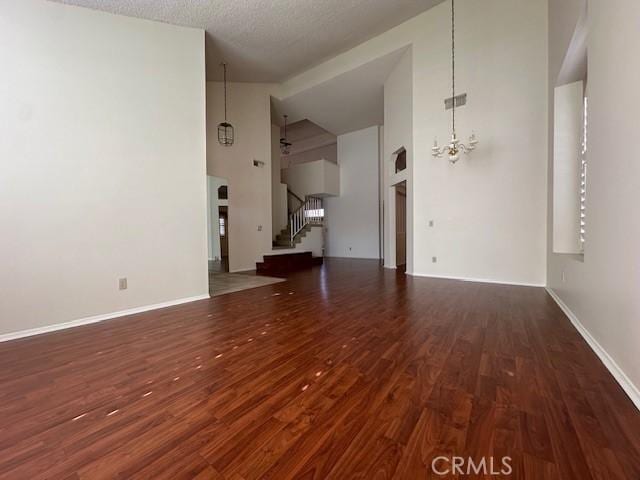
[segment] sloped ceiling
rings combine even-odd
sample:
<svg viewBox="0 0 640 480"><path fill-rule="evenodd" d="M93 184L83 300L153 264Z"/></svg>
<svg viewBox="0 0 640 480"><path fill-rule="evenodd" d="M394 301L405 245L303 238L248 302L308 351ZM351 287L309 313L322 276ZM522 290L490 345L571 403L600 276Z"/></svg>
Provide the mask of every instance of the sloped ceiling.
<svg viewBox="0 0 640 480"><path fill-rule="evenodd" d="M382 125L384 121L384 83L395 66L408 48L403 48L377 58L356 68L347 71L324 82L283 99L272 98L272 107L273 123L282 124L282 115L286 113L292 123L306 118L334 135L339 135L376 125Z"/></svg>

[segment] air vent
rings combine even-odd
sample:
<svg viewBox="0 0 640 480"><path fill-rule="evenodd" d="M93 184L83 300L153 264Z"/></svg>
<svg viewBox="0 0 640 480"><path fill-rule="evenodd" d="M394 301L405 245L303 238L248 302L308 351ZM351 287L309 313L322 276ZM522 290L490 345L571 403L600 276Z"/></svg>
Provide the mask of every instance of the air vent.
<svg viewBox="0 0 640 480"><path fill-rule="evenodd" d="M465 93L455 97L456 103L456 108L466 105L467 101L467 94ZM445 110L448 110L453 108L453 101L454 97L450 97L446 99L445 100Z"/></svg>

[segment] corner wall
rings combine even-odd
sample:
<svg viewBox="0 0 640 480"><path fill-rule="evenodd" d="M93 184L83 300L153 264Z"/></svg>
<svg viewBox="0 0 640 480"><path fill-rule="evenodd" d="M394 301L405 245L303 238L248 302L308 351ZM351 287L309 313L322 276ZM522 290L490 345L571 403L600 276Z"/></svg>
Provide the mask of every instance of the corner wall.
<svg viewBox="0 0 640 480"><path fill-rule="evenodd" d="M380 168L383 178L383 188L384 264L386 268L396 268L396 220L395 205L396 195L394 186L403 181L407 181L407 233L406 237L407 273L413 272L413 254L414 248L412 230L413 223L411 219L413 214L413 165L414 161L413 148L413 66L412 49L408 49L404 54L387 79L384 86L384 111L385 125L383 130L384 138L382 151L383 155ZM407 162L407 168L403 171L395 173L395 153L403 148L406 150Z"/></svg>
<svg viewBox="0 0 640 480"><path fill-rule="evenodd" d="M272 194L272 236L274 237L286 228L288 222L287 193L287 189L286 185L282 183L281 166L281 155L279 146L280 132L280 128L276 125L271 125L271 154Z"/></svg>
<svg viewBox="0 0 640 480"><path fill-rule="evenodd" d="M205 72L203 31L125 17L40 0L0 1L0 106L0 218L2 223L0 285L0 334L31 329L56 329L61 323L101 319L119 312L208 295L207 267L205 139ZM118 291L118 278L128 277L128 290Z"/></svg>

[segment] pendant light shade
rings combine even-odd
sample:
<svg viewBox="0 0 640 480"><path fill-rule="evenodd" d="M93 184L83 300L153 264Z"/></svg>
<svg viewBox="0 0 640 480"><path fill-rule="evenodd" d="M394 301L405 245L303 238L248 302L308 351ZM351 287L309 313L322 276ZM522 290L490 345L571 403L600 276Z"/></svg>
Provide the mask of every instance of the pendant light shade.
<svg viewBox="0 0 640 480"><path fill-rule="evenodd" d="M229 122L223 122L218 125L218 140L221 145L226 146L232 146L234 142L234 128Z"/></svg>
<svg viewBox="0 0 640 480"><path fill-rule="evenodd" d="M292 145L287 139L287 123L288 115L284 115L284 135L280 140L280 146L281 154L284 155L289 155L290 153L290 148Z"/></svg>
<svg viewBox="0 0 640 480"><path fill-rule="evenodd" d="M224 80L224 121L218 125L218 140L221 145L226 146L232 146L234 142L234 128L227 120L227 67L226 63L222 63Z"/></svg>

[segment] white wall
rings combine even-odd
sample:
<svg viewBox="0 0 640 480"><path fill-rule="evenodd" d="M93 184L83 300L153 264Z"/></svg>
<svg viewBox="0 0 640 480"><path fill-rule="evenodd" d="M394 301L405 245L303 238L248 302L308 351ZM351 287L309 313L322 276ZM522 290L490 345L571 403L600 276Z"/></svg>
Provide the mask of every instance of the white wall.
<svg viewBox="0 0 640 480"><path fill-rule="evenodd" d="M208 294L206 229L204 33L197 30L129 18L38 0L0 1L0 106L0 207L2 267L0 271L0 333L22 331L143 306ZM118 278L128 277L128 290L118 291Z"/></svg>
<svg viewBox="0 0 640 480"><path fill-rule="evenodd" d="M545 285L546 225L547 88L547 2L543 0L466 0L457 4L456 72L457 92L469 94L467 106L459 109L457 117L458 134L465 142L474 129L481 141L477 151L452 166L446 158L431 157L432 140L436 135L442 145L449 139L451 111L445 112L443 100L450 95L450 3L441 4L425 16L414 44L414 146L413 207L414 251L413 272L417 274L539 285ZM434 227L427 226L430 220L434 220Z"/></svg>
<svg viewBox="0 0 640 480"><path fill-rule="evenodd" d="M339 136L337 141L338 163L340 170L340 196L324 199L326 237L326 255L334 257L379 258L378 164L379 156L379 127L371 127L366 129Z"/></svg>
<svg viewBox="0 0 640 480"><path fill-rule="evenodd" d="M228 185L227 180L211 176L207 176L208 204L207 220L208 242L208 256L209 260L219 260L221 257L221 253L219 215L219 206L228 206L228 200L218 198L218 188L222 186Z"/></svg>
<svg viewBox="0 0 640 480"><path fill-rule="evenodd" d="M323 227L311 227L310 231L308 231L302 239L301 243L296 246L296 250L301 251L311 251L314 257L320 257L324 256L324 246Z"/></svg>
<svg viewBox="0 0 640 480"><path fill-rule="evenodd" d="M340 167L334 163L322 159L311 162L298 164L282 170L282 181L287 184L290 190L303 199L307 196L339 195L340 193Z"/></svg>
<svg viewBox="0 0 640 480"><path fill-rule="evenodd" d="M637 119L640 101L637 85L640 74L640 60L636 51L640 36L636 21L640 16L640 4L634 0L613 0L608 2L589 2L588 64L589 68L589 133L587 208L587 230L584 257L555 254L548 248L548 285L570 309L589 335L609 357L608 365L640 408L640 357L637 352L640 341L640 296L637 291L640 280L640 251L637 246L640 235L640 217L635 210L640 190L640 164L633 150L611 150L622 139L640 138L640 124ZM555 18L550 31L550 58L562 58L584 3L575 1L571 11L565 1L553 0L550 4L549 18ZM561 67L560 62L555 62L549 76L553 83ZM624 92L624 102L620 102L620 92Z"/></svg>
<svg viewBox="0 0 640 480"><path fill-rule="evenodd" d="M224 120L223 99L223 87L221 82L207 82L207 174L227 179L229 186L229 238L229 257L230 271L252 270L256 268L255 262L263 253L271 250L273 221L272 212L271 125L270 98L271 84L232 83L228 84L228 120L235 128L235 144L230 147L221 146L217 140L217 125ZM265 163L261 168L253 165L254 159Z"/></svg>

